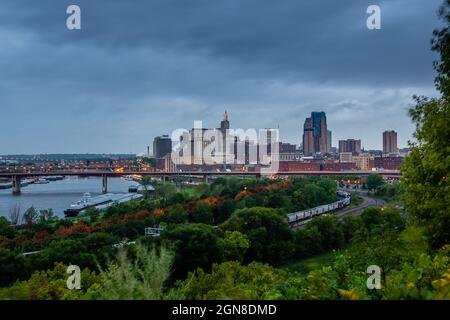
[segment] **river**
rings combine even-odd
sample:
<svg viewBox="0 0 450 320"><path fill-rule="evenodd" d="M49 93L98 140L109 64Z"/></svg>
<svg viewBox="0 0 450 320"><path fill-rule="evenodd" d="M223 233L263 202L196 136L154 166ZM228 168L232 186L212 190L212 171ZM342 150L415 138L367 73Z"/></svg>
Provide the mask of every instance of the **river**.
<svg viewBox="0 0 450 320"><path fill-rule="evenodd" d="M68 177L62 180L54 181L47 184L32 184L21 188L21 195L12 195L11 189L6 189L0 190L0 216L9 217L9 212L12 207L19 206L22 214L27 209L33 206L38 210L52 208L55 213L58 217L64 217L64 210L73 202L78 200L87 192L91 193L93 196L101 193L102 183L101 178L97 177ZM108 178L108 192L113 193L127 193L129 186L139 184L133 181L124 180L123 178Z"/></svg>

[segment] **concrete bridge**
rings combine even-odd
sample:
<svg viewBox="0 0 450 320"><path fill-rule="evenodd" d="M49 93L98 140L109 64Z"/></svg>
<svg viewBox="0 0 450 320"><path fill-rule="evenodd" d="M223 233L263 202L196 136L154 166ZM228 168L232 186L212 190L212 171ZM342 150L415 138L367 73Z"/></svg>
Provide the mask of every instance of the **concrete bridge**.
<svg viewBox="0 0 450 320"><path fill-rule="evenodd" d="M164 180L168 177L199 177L203 178L205 182L208 182L208 177L226 176L249 177L254 177L259 179L263 176L290 177L297 176L356 176L360 178L364 178L373 173L377 173L386 178L392 178L396 179L400 177L400 172L396 170L382 170L374 172L369 170L351 171L291 171L283 172L279 171L274 174L270 175L259 172L241 172L203 171L165 172L135 171L128 171L118 172L114 171L76 170L67 170L69 171L23 172L0 172L0 178L7 178L12 179L12 190L13 194L20 194L21 190L21 180L27 178L49 176L77 176L86 177L91 176L98 177L102 177L102 192L107 193L107 177L117 177L133 175L156 177L160 177Z"/></svg>

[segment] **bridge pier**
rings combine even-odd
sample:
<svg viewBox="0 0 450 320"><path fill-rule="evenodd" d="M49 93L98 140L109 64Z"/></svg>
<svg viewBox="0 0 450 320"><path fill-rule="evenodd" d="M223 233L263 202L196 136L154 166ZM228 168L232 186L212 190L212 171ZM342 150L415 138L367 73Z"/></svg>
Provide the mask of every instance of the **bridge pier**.
<svg viewBox="0 0 450 320"><path fill-rule="evenodd" d="M107 175L103 174L105 175L102 175L102 193L104 194L108 192L107 183Z"/></svg>
<svg viewBox="0 0 450 320"><path fill-rule="evenodd" d="M203 182L207 184L208 182L208 175L204 175L203 178Z"/></svg>
<svg viewBox="0 0 450 320"><path fill-rule="evenodd" d="M20 176L14 176L12 180L12 194L15 195L19 195L21 192L21 180Z"/></svg>

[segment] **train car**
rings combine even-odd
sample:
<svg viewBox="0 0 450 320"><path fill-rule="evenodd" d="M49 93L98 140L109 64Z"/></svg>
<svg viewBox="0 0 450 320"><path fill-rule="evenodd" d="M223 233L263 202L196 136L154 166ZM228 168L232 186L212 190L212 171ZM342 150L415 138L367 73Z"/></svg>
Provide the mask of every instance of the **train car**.
<svg viewBox="0 0 450 320"><path fill-rule="evenodd" d="M322 215L333 211L339 209L343 208L351 203L351 197L350 193L340 190L339 189L336 193L341 199L337 201L330 204L323 205L313 208L289 214L286 217L289 224L296 224L302 221L307 220L313 217Z"/></svg>

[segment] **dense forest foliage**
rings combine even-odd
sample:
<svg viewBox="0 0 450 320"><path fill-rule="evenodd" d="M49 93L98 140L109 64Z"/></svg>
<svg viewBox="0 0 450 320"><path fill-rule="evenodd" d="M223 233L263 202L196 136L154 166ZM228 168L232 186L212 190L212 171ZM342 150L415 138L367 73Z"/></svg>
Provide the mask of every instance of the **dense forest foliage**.
<svg viewBox="0 0 450 320"><path fill-rule="evenodd" d="M36 271L44 271L53 268L56 263L75 264L96 272L104 268L117 253L114 245L139 240L157 247L166 246L174 252L174 271L170 279L179 279L196 268L210 269L212 263L233 260L249 262L253 260L281 264L294 253L303 254L293 245L293 235L288 229L285 215L290 212L331 202L336 200L336 184L333 180L315 178L274 181L268 180L247 180L218 178L212 184L177 188L173 182L157 184L155 196L139 202L116 205L102 211L90 210L75 219L57 219L51 210L42 210L38 212L32 207L23 214L23 224L13 225L5 218L0 218L0 286L11 285L14 281L27 279ZM158 225L166 229L158 239L144 238L144 228ZM246 225L252 219L252 225Z"/></svg>

